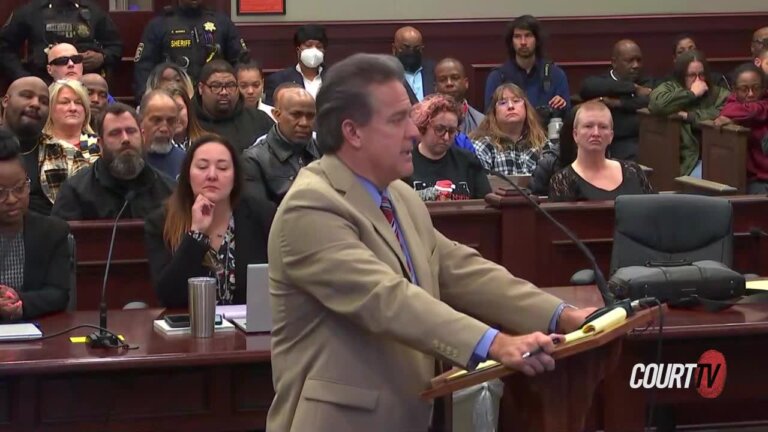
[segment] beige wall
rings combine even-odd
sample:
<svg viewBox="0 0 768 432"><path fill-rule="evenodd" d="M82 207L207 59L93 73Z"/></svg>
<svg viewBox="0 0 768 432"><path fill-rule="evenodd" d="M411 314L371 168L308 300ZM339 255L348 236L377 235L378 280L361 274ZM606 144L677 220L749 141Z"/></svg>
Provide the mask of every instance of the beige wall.
<svg viewBox="0 0 768 432"><path fill-rule="evenodd" d="M753 12L768 11L768 0L549 0L285 0L287 12L286 16L236 16L236 9L237 0L232 0L232 13L234 22L277 22L369 20L413 20L438 19L502 18L520 15L528 13L539 17L564 16L624 15L645 14L741 12Z"/></svg>

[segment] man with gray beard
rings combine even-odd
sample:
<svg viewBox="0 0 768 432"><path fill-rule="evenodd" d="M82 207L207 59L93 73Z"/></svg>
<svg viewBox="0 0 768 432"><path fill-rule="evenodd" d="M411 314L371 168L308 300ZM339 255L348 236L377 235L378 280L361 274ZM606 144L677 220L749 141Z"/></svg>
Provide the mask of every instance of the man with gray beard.
<svg viewBox="0 0 768 432"><path fill-rule="evenodd" d="M154 168L174 179L178 177L185 155L185 151L174 145L172 140L179 117L179 107L171 95L166 90L158 89L145 94L141 101L142 113L141 127L144 141L148 148L147 162Z"/></svg>
<svg viewBox="0 0 768 432"><path fill-rule="evenodd" d="M102 148L102 157L91 166L83 169L64 182L54 204L52 214L66 220L113 219L127 201L127 205L123 215L124 219L143 218L160 207L175 187L175 181L151 167L145 160L146 152L140 128L140 118L134 109L122 103L107 105L99 118L96 125Z"/></svg>

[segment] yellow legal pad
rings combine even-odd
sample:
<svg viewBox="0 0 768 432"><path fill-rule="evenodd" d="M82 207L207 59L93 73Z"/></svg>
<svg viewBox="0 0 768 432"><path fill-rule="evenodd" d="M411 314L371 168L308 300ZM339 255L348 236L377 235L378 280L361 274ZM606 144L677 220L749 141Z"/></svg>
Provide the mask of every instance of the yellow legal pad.
<svg viewBox="0 0 768 432"><path fill-rule="evenodd" d="M627 314L626 309L618 307L612 310L604 315L585 325L580 329L565 335L565 342L560 343L558 346L562 346L612 329L619 326L626 320ZM478 365L474 372L498 365L499 363L493 360L489 360ZM464 370L460 370L446 378L449 380L460 377L470 372Z"/></svg>
<svg viewBox="0 0 768 432"><path fill-rule="evenodd" d="M746 282L746 288L755 290L768 291L768 279L759 279L757 280L751 280Z"/></svg>
<svg viewBox="0 0 768 432"><path fill-rule="evenodd" d="M85 336L72 336L74 337L70 337L70 342L73 343L86 343L89 337ZM125 339L122 335L118 335L118 339L122 341L126 340Z"/></svg>

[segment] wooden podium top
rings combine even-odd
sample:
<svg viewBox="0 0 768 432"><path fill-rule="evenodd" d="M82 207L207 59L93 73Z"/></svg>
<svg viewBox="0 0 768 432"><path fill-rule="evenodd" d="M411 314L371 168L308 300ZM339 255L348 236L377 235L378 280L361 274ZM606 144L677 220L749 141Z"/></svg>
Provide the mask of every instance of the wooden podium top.
<svg viewBox="0 0 768 432"><path fill-rule="evenodd" d="M650 327L657 316L659 307L654 307L637 312L619 325L594 336L584 338L565 345L557 346L552 355L555 360L570 357L605 345L637 329L645 331ZM421 393L422 399L432 399L450 394L456 391L476 385L490 380L503 377L516 372L500 364L471 372L462 376L451 379L448 378L456 373L457 369L451 370L432 379L432 388L428 389ZM666 312L666 304L662 309Z"/></svg>

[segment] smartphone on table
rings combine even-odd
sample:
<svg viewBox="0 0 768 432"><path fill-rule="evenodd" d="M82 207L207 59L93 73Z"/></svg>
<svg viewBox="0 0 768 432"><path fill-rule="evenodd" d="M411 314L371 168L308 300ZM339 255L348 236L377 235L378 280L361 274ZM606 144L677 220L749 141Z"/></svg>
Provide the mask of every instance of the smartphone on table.
<svg viewBox="0 0 768 432"><path fill-rule="evenodd" d="M171 328L181 328L190 327L190 314L175 314L173 315L165 315L164 319L167 325ZM214 323L217 325L221 325L223 319L221 314L216 314Z"/></svg>

